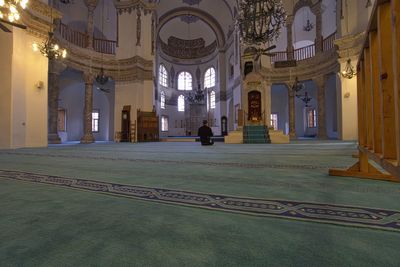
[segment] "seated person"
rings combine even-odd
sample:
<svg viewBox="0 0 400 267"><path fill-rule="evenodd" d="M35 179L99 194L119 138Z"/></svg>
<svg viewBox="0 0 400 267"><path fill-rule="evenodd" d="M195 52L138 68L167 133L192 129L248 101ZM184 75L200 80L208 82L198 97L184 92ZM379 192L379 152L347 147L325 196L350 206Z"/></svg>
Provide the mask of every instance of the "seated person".
<svg viewBox="0 0 400 267"><path fill-rule="evenodd" d="M203 121L203 126L201 126L198 130L198 135L200 138L201 144L204 145L213 145L214 143L212 139L211 141L211 137L213 136L212 130L208 125L207 119Z"/></svg>

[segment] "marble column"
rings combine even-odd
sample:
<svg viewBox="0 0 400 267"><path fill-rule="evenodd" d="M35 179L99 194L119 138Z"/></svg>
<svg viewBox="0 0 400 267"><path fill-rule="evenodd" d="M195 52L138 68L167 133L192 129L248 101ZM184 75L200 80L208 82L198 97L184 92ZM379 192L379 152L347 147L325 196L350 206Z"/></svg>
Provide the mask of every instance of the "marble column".
<svg viewBox="0 0 400 267"><path fill-rule="evenodd" d="M323 52L323 45L322 26L322 1L321 1L317 3L317 4L313 6L312 11L313 13L316 17L316 34L315 47L315 51L316 53Z"/></svg>
<svg viewBox="0 0 400 267"><path fill-rule="evenodd" d="M88 37L87 48L92 49L93 49L93 45L94 25L94 11L98 3L98 0L86 0L84 1L88 9L87 24L87 35Z"/></svg>
<svg viewBox="0 0 400 267"><path fill-rule="evenodd" d="M320 139L326 139L327 137L326 122L326 115L325 90L325 86L326 80L325 76L321 76L323 77L318 77L313 79L317 87L317 93L318 109L317 113L318 117L317 122L318 132L317 137Z"/></svg>
<svg viewBox="0 0 400 267"><path fill-rule="evenodd" d="M296 122L295 109L295 93L292 89L292 85L291 84L287 84L288 91L289 109L289 135L290 139L295 139L297 138L296 133L296 125L295 120Z"/></svg>
<svg viewBox="0 0 400 267"><path fill-rule="evenodd" d="M292 29L294 18L294 16L288 16L287 19L286 23L287 27L287 60L292 60L294 59L294 55L293 36Z"/></svg>
<svg viewBox="0 0 400 267"><path fill-rule="evenodd" d="M66 65L57 60L49 60L48 81L48 105L49 109L48 124L48 144L58 144L62 142L58 134L58 111L59 89L60 91L59 84L59 76L62 71L66 69Z"/></svg>
<svg viewBox="0 0 400 267"><path fill-rule="evenodd" d="M92 122L93 100L93 87L94 75L91 73L85 72L83 75L84 80L85 84L85 93L84 114L84 134L82 138L81 139L81 143L86 144L93 143L95 140L92 131Z"/></svg>

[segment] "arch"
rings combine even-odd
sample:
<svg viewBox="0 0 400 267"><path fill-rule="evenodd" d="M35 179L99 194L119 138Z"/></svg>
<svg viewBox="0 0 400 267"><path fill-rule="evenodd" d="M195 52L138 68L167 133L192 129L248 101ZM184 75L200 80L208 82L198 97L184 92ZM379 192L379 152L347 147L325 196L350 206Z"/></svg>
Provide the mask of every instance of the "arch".
<svg viewBox="0 0 400 267"><path fill-rule="evenodd" d="M314 15L317 15L313 7L317 4L313 4L312 0L301 0L297 2L294 7L293 10L292 16L294 17L298 10L304 7L309 7Z"/></svg>
<svg viewBox="0 0 400 267"><path fill-rule="evenodd" d="M186 71L183 71L179 73L178 78L178 90L192 90L193 85L192 84L193 79L191 73L190 73Z"/></svg>
<svg viewBox="0 0 400 267"><path fill-rule="evenodd" d="M210 88L215 86L215 82L216 78L215 73L215 68L213 67L211 67L207 69L204 75L204 88Z"/></svg>
<svg viewBox="0 0 400 267"><path fill-rule="evenodd" d="M221 26L216 19L206 12L196 8L188 7L182 7L176 8L171 10L167 12L159 18L159 24L157 30L157 36L159 36L160 31L165 24L169 21L177 17L184 15L189 15L196 16L207 24L214 32L216 36L217 40L218 48L223 49L225 45L225 35L223 30Z"/></svg>

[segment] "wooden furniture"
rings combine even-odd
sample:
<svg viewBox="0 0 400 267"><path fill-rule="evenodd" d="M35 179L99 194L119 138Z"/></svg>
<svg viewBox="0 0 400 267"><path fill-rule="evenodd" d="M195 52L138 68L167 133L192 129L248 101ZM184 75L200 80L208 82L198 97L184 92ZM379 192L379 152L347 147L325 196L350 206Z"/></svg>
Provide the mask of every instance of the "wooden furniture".
<svg viewBox="0 0 400 267"><path fill-rule="evenodd" d="M140 111L140 108L137 112L137 141L140 142L150 142L159 141L159 119L155 111L150 112Z"/></svg>
<svg viewBox="0 0 400 267"><path fill-rule="evenodd" d="M376 0L369 25L363 51L360 56L357 68L358 119L359 157L358 162L347 170L330 169L329 174L339 176L350 176L400 182L400 0ZM388 172L383 173L370 164L369 160L373 160Z"/></svg>
<svg viewBox="0 0 400 267"><path fill-rule="evenodd" d="M131 124L130 135L130 142L135 143L137 142L136 137L136 119L133 124L132 122Z"/></svg>

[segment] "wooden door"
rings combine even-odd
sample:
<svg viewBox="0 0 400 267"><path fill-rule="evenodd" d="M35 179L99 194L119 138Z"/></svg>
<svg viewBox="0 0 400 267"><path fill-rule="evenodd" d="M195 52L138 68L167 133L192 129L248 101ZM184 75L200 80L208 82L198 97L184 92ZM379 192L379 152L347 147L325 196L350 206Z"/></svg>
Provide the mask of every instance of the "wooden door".
<svg viewBox="0 0 400 267"><path fill-rule="evenodd" d="M248 120L253 121L260 121L262 116L261 111L261 92L257 91L250 91L248 94Z"/></svg>
<svg viewBox="0 0 400 267"><path fill-rule="evenodd" d="M130 108L129 110L124 108L124 110L122 110L121 123L121 142L129 142L130 140Z"/></svg>

